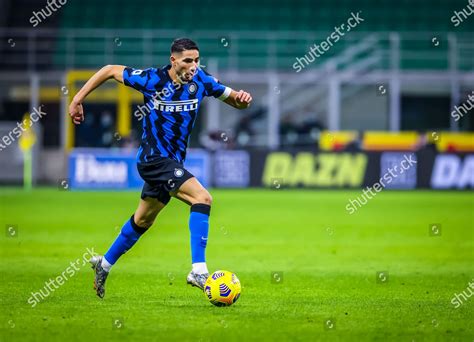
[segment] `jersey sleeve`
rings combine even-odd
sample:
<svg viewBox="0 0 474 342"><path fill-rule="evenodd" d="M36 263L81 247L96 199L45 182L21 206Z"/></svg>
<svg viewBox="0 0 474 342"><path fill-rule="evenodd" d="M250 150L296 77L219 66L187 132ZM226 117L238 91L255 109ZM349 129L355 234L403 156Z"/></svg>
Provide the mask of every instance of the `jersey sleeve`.
<svg viewBox="0 0 474 342"><path fill-rule="evenodd" d="M132 67L126 67L123 72L123 80L125 85L133 88L143 93L151 92L155 91L155 86L158 82L158 77L156 71L157 70L153 68L143 69L145 70L130 68Z"/></svg>
<svg viewBox="0 0 474 342"><path fill-rule="evenodd" d="M204 71L203 72L203 81L205 88L205 95L208 96L212 96L222 101L229 97L229 96L231 92L231 88L228 87L219 82L216 78Z"/></svg>

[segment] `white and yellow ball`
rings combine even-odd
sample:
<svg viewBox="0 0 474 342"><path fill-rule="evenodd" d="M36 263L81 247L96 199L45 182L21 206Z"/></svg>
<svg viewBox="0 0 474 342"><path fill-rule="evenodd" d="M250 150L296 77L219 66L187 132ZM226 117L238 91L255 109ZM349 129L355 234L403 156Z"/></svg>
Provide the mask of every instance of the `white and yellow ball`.
<svg viewBox="0 0 474 342"><path fill-rule="evenodd" d="M241 285L239 280L235 274L231 272L223 270L219 270L210 275L207 280L204 286L204 292L207 297L211 303L217 306L229 306L236 302L240 296L241 292Z"/></svg>

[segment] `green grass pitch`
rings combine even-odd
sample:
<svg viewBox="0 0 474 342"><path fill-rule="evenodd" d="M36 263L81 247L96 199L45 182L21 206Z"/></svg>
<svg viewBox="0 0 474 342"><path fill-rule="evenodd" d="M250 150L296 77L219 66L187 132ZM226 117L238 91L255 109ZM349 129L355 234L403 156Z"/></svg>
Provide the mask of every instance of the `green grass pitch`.
<svg viewBox="0 0 474 342"><path fill-rule="evenodd" d="M6 228L0 239L0 268L1 274L0 341L49 341L186 340L190 341L231 340L410 341L473 341L474 295L457 308L450 302L455 294L465 291L474 277L474 196L473 192L417 192L383 191L351 216L344 210L348 200L359 195L361 191L256 190L214 190L207 258L210 270L225 269L236 272L243 285L242 295L235 305L225 308L213 307L201 292L184 284L190 268L189 233L187 225L189 208L175 199L160 215L152 229L115 265L108 279L106 298L100 301L92 288L92 271L86 264L33 308L27 301L32 292L39 291L49 279L57 277L74 261L81 258L88 248L103 254L116 236L121 226L136 208L140 192L70 192L53 189L39 189L26 193L18 189L1 188L1 222ZM441 229L430 233L430 224L441 224ZM14 237L5 225L15 225ZM376 272L387 272L378 278Z"/></svg>

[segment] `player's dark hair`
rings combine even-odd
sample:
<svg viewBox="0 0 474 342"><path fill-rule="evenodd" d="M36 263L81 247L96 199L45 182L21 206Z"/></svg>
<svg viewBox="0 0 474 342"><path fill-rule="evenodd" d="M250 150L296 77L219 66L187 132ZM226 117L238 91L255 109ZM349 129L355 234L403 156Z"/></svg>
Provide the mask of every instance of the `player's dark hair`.
<svg viewBox="0 0 474 342"><path fill-rule="evenodd" d="M171 46L171 53L180 52L182 52L186 50L195 50L199 51L199 49L196 43L190 39L186 38L178 38L173 41L173 42Z"/></svg>

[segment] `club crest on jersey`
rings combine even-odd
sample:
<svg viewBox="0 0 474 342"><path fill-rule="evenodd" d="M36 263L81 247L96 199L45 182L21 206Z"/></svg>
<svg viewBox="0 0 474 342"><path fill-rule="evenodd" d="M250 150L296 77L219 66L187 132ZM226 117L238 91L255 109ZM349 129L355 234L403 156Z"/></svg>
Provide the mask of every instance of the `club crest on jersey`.
<svg viewBox="0 0 474 342"><path fill-rule="evenodd" d="M197 110L198 106L198 99L189 99L191 100L173 101L168 101L154 100L154 109L161 111L170 112L184 112L188 111Z"/></svg>
<svg viewBox="0 0 474 342"><path fill-rule="evenodd" d="M197 91L198 88L196 83L195 82L191 82L190 84L189 82L188 89L188 93L192 95L194 95Z"/></svg>
<svg viewBox="0 0 474 342"><path fill-rule="evenodd" d="M184 175L184 171L182 169L176 168L175 167L174 173L175 177L179 177L178 178L183 176Z"/></svg>

